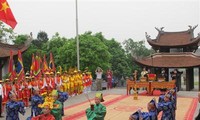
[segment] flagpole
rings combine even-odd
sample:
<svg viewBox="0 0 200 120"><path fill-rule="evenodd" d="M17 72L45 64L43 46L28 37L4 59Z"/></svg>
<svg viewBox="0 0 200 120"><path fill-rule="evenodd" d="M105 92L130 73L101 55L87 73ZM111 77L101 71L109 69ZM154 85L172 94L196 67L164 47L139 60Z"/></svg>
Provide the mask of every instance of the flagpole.
<svg viewBox="0 0 200 120"><path fill-rule="evenodd" d="M79 56L79 42L78 29L78 4L77 0L75 0L76 2L76 38L77 52L77 69L80 70Z"/></svg>

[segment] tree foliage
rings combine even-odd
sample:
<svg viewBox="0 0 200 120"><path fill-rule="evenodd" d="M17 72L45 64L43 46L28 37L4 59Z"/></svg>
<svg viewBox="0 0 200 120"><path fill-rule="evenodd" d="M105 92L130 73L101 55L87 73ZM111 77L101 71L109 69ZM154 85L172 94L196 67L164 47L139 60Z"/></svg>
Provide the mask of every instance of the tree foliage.
<svg viewBox="0 0 200 120"><path fill-rule="evenodd" d="M136 64L133 60L133 57L138 58L145 57L151 55L154 51L151 49L146 48L145 45L145 41L134 41L133 39L129 38L129 39L124 41L123 43L125 50L126 53L128 57L128 60L131 60L129 61L129 65L130 65L134 66L132 68L132 72L133 70L137 70L141 71L141 67Z"/></svg>
<svg viewBox="0 0 200 120"><path fill-rule="evenodd" d="M125 50L127 54L130 54L135 57L142 57L147 56L153 53L153 50L149 49L145 47L145 41L134 41L133 39L129 38L129 39L124 41L123 43L125 46Z"/></svg>
<svg viewBox="0 0 200 120"><path fill-rule="evenodd" d="M114 39L106 39L101 32L93 34L91 31L88 31L83 34L79 35L79 42L80 64L80 70L84 70L87 66L94 76L94 72L97 67L101 67L104 71L104 75L108 68L111 68L115 77L120 78L123 76L130 76L134 69L139 69L140 67L135 64L132 58L136 56L138 57L151 55L152 50L145 47L144 41L140 41L136 42L131 39L125 40L122 44L118 42ZM57 33L49 40L47 33L43 31L41 31L37 34L37 38L33 40L29 48L23 55L23 59L25 71L29 71L30 69L32 54L39 54L42 58L45 53L47 57L47 61L49 61L49 55L51 51L53 54L56 67L62 66L63 70L67 70L71 67L77 67L77 51L76 38L66 38L62 37ZM20 44L24 43L28 36L26 35L18 35L13 43Z"/></svg>
<svg viewBox="0 0 200 120"><path fill-rule="evenodd" d="M17 37L16 35L14 42L13 40L14 44L18 45L23 44L24 44L27 39L28 39L28 35L18 35Z"/></svg>
<svg viewBox="0 0 200 120"><path fill-rule="evenodd" d="M5 43L11 43L15 37L15 33L14 33L12 28L7 28L4 23L0 21L0 42Z"/></svg>

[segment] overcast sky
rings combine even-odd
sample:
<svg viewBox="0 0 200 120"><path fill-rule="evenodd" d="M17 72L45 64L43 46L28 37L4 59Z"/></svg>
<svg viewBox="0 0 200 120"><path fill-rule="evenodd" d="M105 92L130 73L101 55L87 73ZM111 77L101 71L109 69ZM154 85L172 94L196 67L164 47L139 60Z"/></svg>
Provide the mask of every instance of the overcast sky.
<svg viewBox="0 0 200 120"><path fill-rule="evenodd" d="M131 38L135 40L146 40L145 35L146 31L152 38L156 38L157 32L154 27L165 27L163 31L180 31L189 29L188 25L194 26L200 23L200 4L199 0L78 0L79 34L81 34L87 31L91 31L94 33L98 32L102 32L105 37L109 39L114 38L118 41L121 42L126 39ZM28 34L32 31L35 38L39 31L46 31L50 39L57 31L60 35L68 38L75 37L76 33L75 18L75 0L7 0L18 23L14 31L18 34ZM195 30L195 37L200 31L200 24Z"/></svg>

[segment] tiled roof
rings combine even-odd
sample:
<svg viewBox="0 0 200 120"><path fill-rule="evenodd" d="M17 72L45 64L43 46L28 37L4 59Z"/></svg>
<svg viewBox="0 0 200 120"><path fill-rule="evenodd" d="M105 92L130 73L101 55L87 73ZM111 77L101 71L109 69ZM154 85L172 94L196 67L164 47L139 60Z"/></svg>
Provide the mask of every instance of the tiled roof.
<svg viewBox="0 0 200 120"><path fill-rule="evenodd" d="M10 55L10 50L12 50L13 54L13 55L17 55L18 54L18 50L22 50L20 51L23 52L28 49L28 48L30 44L30 40L28 44L25 44L27 43L20 45L11 45L3 43L0 43L0 58L3 58L11 56Z"/></svg>
<svg viewBox="0 0 200 120"><path fill-rule="evenodd" d="M153 46L165 46L174 47L190 45L195 46L193 45L198 46L198 44L200 40L200 36L194 37L194 33L193 32L194 30L197 26L194 27L189 29L185 31L175 32L166 32L161 29L155 28L158 30L158 34L156 38L157 39L151 39L149 35L146 35L148 43Z"/></svg>
<svg viewBox="0 0 200 120"><path fill-rule="evenodd" d="M135 62L145 66L162 67L179 68L200 66L200 56L198 56L195 54L191 52L186 52L180 53L180 52L178 53L158 53L154 54L151 56L145 58L137 59L134 58L134 60Z"/></svg>

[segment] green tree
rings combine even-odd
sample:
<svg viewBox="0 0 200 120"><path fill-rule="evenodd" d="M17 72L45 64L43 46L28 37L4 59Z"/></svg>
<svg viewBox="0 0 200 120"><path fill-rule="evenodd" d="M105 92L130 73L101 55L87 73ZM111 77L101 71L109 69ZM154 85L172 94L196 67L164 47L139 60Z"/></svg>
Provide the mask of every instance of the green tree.
<svg viewBox="0 0 200 120"><path fill-rule="evenodd" d="M146 48L145 43L145 41L134 41L133 39L129 38L129 39L124 41L123 43L125 50L125 51L127 55L129 60L130 60L129 63L129 64L133 65L132 70L133 72L133 70L137 70L141 71L141 67L136 64L133 60L133 58L144 57L151 55L151 54L155 52L151 49Z"/></svg>
<svg viewBox="0 0 200 120"><path fill-rule="evenodd" d="M79 51L80 49L80 66L81 70L84 70L85 67L89 67L89 70L93 72L94 70L95 72L96 67L100 66L103 69L110 67L110 63L109 62L111 58L111 54L108 51L108 47L99 39L93 35L92 34L91 32L87 32L82 35L79 36L80 44ZM76 40L77 39L73 38L65 42L65 43L59 50L59 57L62 62L61 63L66 65L68 67L66 68L78 66L77 65L77 57L76 44Z"/></svg>
<svg viewBox="0 0 200 120"><path fill-rule="evenodd" d="M131 73L131 69L132 65L127 62L129 61L127 56L128 55L126 55L124 50L119 42L118 43L115 39L109 40L105 40L104 38L104 42L105 44L108 48L108 50L112 56L111 60L110 61L110 62L112 66L113 73L115 77L120 78L123 76L129 76Z"/></svg>
<svg viewBox="0 0 200 120"><path fill-rule="evenodd" d="M129 38L129 39L124 41L123 43L125 46L125 50L127 54L130 54L135 57L141 57L148 56L153 53L153 50L151 49L146 48L145 43L145 41L134 41L133 39Z"/></svg>
<svg viewBox="0 0 200 120"><path fill-rule="evenodd" d="M60 52L59 54L59 49L66 43L67 39L63 37L60 37L59 33L55 33L55 34L49 41L44 44L43 44L42 48L45 52L46 51L48 61L50 58L49 59L50 55L49 57L50 53L51 52L52 52L54 59L56 67L60 66L61 65L63 67L65 66L60 64L63 64L62 63L61 61L63 60L60 60L60 55L59 57Z"/></svg>
<svg viewBox="0 0 200 120"><path fill-rule="evenodd" d="M28 35L19 35L14 38L17 38L13 41L15 45L16 44L17 45L24 44L27 39L28 39Z"/></svg>
<svg viewBox="0 0 200 120"><path fill-rule="evenodd" d="M15 33L14 33L12 28L6 28L4 23L0 21L0 42L7 43L11 43L15 37Z"/></svg>
<svg viewBox="0 0 200 120"><path fill-rule="evenodd" d="M35 47L39 48L37 49L42 49L43 44L47 42L49 39L48 38L48 34L46 32L42 31L40 31L37 35L37 39L34 39L32 42L34 46L35 44Z"/></svg>

